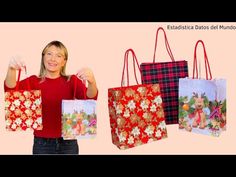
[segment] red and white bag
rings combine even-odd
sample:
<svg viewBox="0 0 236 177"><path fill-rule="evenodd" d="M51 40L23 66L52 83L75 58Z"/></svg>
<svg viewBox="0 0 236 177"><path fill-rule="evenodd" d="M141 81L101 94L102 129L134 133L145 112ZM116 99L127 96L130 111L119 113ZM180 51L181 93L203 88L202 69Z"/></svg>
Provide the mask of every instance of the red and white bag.
<svg viewBox="0 0 236 177"><path fill-rule="evenodd" d="M109 88L108 91L108 102L110 121L111 131L112 137L112 141L118 148L122 149L126 149L162 139L167 137L167 133L165 120L164 113L162 105L162 101L159 84L139 84L137 80L135 68L135 62L138 66L139 72L140 70L138 62L134 52L132 49L128 49L125 53L123 70L121 82L121 87ZM130 51L133 56L133 60L135 76L137 85L129 86L128 67L128 55ZM127 86L123 86L125 66L127 67Z"/></svg>
<svg viewBox="0 0 236 177"><path fill-rule="evenodd" d="M43 127L42 122L42 110L41 95L41 91L39 90L31 90L28 78L27 81L27 90L19 90L19 84L20 80L21 70L19 70L18 75L17 84L15 90L6 91L5 94L5 111L6 129L12 131L24 131L29 129L36 130L42 130Z"/></svg>

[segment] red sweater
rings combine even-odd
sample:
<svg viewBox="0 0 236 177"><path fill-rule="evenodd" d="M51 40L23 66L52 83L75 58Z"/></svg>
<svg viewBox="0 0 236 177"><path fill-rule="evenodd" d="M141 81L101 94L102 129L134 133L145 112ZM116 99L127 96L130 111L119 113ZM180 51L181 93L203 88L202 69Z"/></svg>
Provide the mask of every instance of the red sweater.
<svg viewBox="0 0 236 177"><path fill-rule="evenodd" d="M38 137L53 138L57 138L61 137L61 119L62 111L61 107L62 99L73 99L75 85L75 79L77 80L76 91L76 99L83 99L86 94L86 88L82 81L73 74L71 78L68 82L65 77L61 77L54 79L46 78L42 83L41 79L34 75L20 81L19 90L23 90L27 88L26 80L29 79L30 87L31 90L37 89L41 90L42 102L42 116L43 130L35 130L34 135ZM4 91L13 90L16 88L8 88L4 81ZM91 99L97 99L97 95Z"/></svg>

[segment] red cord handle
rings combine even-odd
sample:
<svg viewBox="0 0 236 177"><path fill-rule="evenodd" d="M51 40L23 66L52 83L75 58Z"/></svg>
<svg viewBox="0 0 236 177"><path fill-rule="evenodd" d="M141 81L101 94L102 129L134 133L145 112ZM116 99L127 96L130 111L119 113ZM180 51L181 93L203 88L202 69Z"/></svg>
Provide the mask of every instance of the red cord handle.
<svg viewBox="0 0 236 177"><path fill-rule="evenodd" d="M174 57L171 51L168 41L165 31L162 27L160 27L157 29L156 36L155 45L154 49L153 64L155 62L156 48L157 48L158 34L159 30L162 30L164 34L165 41L165 45L168 53L170 57L173 62L175 61L174 58Z"/></svg>
<svg viewBox="0 0 236 177"><path fill-rule="evenodd" d="M126 66L127 78L127 86L129 86L129 79L128 64L128 58L129 52L131 52L133 57L133 63L135 78L137 84L139 84L137 78L135 64L136 63L138 67L140 73L141 73L139 64L136 56L134 51L132 50L134 49L129 49L127 50L126 51L124 57L124 62L122 76L121 83L121 87L124 86L124 76L125 68Z"/></svg>
<svg viewBox="0 0 236 177"><path fill-rule="evenodd" d="M205 68L206 74L206 78L207 80L211 80L212 78L211 70L210 67L208 59L206 52L205 46L203 41L202 40L198 40L196 43L194 51L194 55L193 70L193 80L195 77L195 69L196 71L196 79L198 79L198 74L197 59L197 54L196 56L197 51L197 47L199 43L201 43L203 47L204 51ZM208 73L209 71L210 78L208 78Z"/></svg>
<svg viewBox="0 0 236 177"><path fill-rule="evenodd" d="M74 81L75 79L74 84L74 90L73 99L76 99L76 91L77 83L77 79L76 77L75 77ZM86 89L83 89L83 94L85 100L86 98ZM83 81L83 84L86 85L86 81ZM77 74L76 75L77 77Z"/></svg>
<svg viewBox="0 0 236 177"><path fill-rule="evenodd" d="M20 80L21 72L22 69L19 69L18 74L18 76L16 84L16 89L14 89L18 91L19 89ZM29 79L26 79L26 82L28 90L31 90L30 86ZM25 74L27 75L26 65L25 67L24 65Z"/></svg>

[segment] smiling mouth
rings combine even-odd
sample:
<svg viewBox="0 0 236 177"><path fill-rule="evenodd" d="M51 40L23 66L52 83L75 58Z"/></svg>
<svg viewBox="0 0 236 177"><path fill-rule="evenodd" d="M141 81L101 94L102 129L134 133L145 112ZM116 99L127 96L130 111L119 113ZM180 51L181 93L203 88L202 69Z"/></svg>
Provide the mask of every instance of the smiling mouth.
<svg viewBox="0 0 236 177"><path fill-rule="evenodd" d="M53 63L48 63L49 66L56 67L58 65Z"/></svg>

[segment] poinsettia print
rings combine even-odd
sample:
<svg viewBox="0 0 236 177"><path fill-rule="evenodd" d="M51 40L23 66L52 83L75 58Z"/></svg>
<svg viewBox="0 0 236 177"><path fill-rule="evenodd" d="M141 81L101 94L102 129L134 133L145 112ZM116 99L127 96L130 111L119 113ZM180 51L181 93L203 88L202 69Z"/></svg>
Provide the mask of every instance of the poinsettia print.
<svg viewBox="0 0 236 177"><path fill-rule="evenodd" d="M110 121L111 130L112 138L112 142L120 149L126 149L159 140L167 137L167 133L164 114L161 95L160 91L159 84L147 84L145 85L140 85L124 87L112 88L108 89L108 102Z"/></svg>
<svg viewBox="0 0 236 177"><path fill-rule="evenodd" d="M41 91L39 90L32 90L30 91L11 91L5 92L5 111L6 129L12 131L17 131L36 130L42 130L43 127L42 122L42 116L41 95Z"/></svg>

